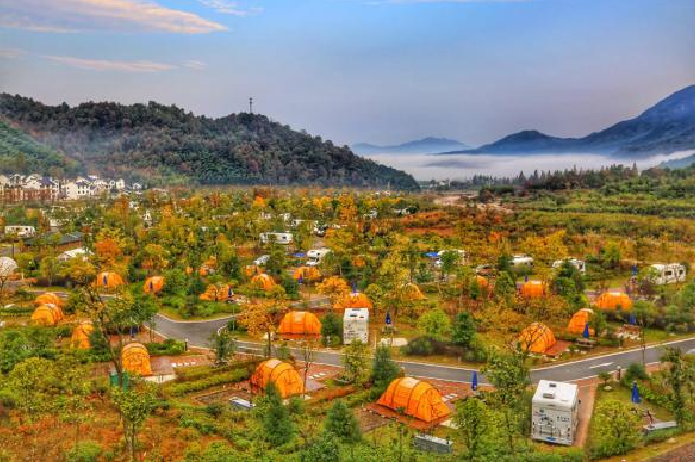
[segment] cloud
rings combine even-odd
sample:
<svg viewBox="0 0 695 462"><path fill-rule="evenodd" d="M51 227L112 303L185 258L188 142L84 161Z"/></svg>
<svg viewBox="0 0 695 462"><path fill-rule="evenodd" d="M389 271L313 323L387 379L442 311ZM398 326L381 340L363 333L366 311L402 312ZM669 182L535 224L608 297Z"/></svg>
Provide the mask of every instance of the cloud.
<svg viewBox="0 0 695 462"><path fill-rule="evenodd" d="M8 47L0 47L0 59L13 59L25 54L26 51L18 48Z"/></svg>
<svg viewBox="0 0 695 462"><path fill-rule="evenodd" d="M224 0L199 0L200 3L205 6L213 9L219 13L237 16L248 16L261 13L263 9L258 7L244 8L240 7L237 2Z"/></svg>
<svg viewBox="0 0 695 462"><path fill-rule="evenodd" d="M85 70L98 71L108 71L131 72L148 73L166 71L177 68L177 66L144 60L131 61L87 59L65 56L46 56L44 58L69 66Z"/></svg>
<svg viewBox="0 0 695 462"><path fill-rule="evenodd" d="M152 31L186 34L200 34L226 30L224 25L208 20L189 12L165 7L150 1L136 0L0 0L0 27L23 29L44 32L48 32L117 31L131 32Z"/></svg>
<svg viewBox="0 0 695 462"><path fill-rule="evenodd" d="M183 66L188 68L191 69L200 71L205 69L207 67L206 63L203 62L198 60L185 60Z"/></svg>

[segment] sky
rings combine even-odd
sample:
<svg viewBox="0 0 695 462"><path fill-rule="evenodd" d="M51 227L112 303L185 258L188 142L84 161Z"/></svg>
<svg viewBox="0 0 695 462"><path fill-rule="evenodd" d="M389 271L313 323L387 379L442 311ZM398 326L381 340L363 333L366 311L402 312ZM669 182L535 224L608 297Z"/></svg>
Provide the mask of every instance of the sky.
<svg viewBox="0 0 695 462"><path fill-rule="evenodd" d="M157 101L214 117L248 110L248 97L254 97L254 110L296 129L303 129L339 144L365 143L392 144L428 136L454 138L471 145L483 144L518 130L535 129L557 136L581 136L637 114L669 94L695 82L695 0L143 0L0 0L0 91L30 96L49 104L110 100L125 103Z"/></svg>

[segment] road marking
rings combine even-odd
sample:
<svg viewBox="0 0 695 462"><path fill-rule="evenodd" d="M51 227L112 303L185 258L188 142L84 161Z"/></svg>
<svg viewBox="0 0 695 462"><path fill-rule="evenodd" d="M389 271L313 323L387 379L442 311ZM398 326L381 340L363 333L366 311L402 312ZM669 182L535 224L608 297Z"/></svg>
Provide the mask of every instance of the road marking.
<svg viewBox="0 0 695 462"><path fill-rule="evenodd" d="M613 362L609 362L605 363L602 363L594 366L590 366L589 369L601 368L602 367L607 367L613 364Z"/></svg>

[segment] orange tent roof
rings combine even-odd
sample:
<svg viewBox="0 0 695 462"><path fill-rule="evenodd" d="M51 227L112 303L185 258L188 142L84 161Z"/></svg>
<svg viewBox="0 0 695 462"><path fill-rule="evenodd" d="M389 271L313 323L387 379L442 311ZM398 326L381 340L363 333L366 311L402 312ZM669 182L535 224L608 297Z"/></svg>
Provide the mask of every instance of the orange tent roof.
<svg viewBox="0 0 695 462"><path fill-rule="evenodd" d="M160 292L163 289L165 281L164 277L160 276L153 276L146 279L145 283L144 288L145 293L155 294Z"/></svg>
<svg viewBox="0 0 695 462"><path fill-rule="evenodd" d="M541 323L535 322L522 331L519 337L519 345L521 349L530 351L536 353L544 353L549 348L553 346L556 342L555 336L549 327Z"/></svg>
<svg viewBox="0 0 695 462"><path fill-rule="evenodd" d="M87 320L88 321L83 321L74 328L72 333L71 340L71 344L73 348L84 349L88 349L90 346L90 334L94 331L94 327L91 321Z"/></svg>
<svg viewBox="0 0 695 462"><path fill-rule="evenodd" d="M94 282L95 287L107 288L111 289L119 286L123 284L123 280L119 274L103 272L98 274Z"/></svg>
<svg viewBox="0 0 695 462"><path fill-rule="evenodd" d="M54 293L43 293L37 297L34 301L34 305L38 307L38 306L50 304L60 307L63 303L59 296Z"/></svg>
<svg viewBox="0 0 695 462"><path fill-rule="evenodd" d="M403 408L406 414L429 423L433 421L450 415L451 411L443 401L437 389L427 382L415 379L411 377L406 377L393 380L390 384L386 391L376 403L394 409Z"/></svg>
<svg viewBox="0 0 695 462"><path fill-rule="evenodd" d="M149 354L145 346L139 343L131 343L123 347L121 354L122 366L125 371L138 374L142 376L152 375L151 364Z"/></svg>
<svg viewBox="0 0 695 462"><path fill-rule="evenodd" d="M418 286L413 283L409 282L405 284L404 283L403 288L406 293L407 297L411 300L424 300L426 297L422 293Z"/></svg>
<svg viewBox="0 0 695 462"><path fill-rule="evenodd" d="M619 306L621 310L629 310L632 306L632 301L628 295L624 293L616 292L608 292L602 294L596 299L595 304L598 308L610 310L617 310Z"/></svg>
<svg viewBox="0 0 695 462"><path fill-rule="evenodd" d="M320 335L321 331L321 323L317 317L313 313L301 311L294 311L285 314L278 328L278 333L281 334L308 335Z"/></svg>
<svg viewBox="0 0 695 462"><path fill-rule="evenodd" d="M586 326L589 322L590 315L592 314L592 311L588 309L581 309L575 313L570 320L567 329L568 333L581 334L585 331ZM593 335L594 330L589 328L589 334Z"/></svg>
<svg viewBox="0 0 695 462"><path fill-rule="evenodd" d="M368 297L363 293L348 293L340 296L335 304L337 308L372 308L372 304Z"/></svg>
<svg viewBox="0 0 695 462"><path fill-rule="evenodd" d="M246 276L249 277L258 274L262 272L260 268L256 265L250 264L252 265L246 265L244 271Z"/></svg>
<svg viewBox="0 0 695 462"><path fill-rule="evenodd" d="M250 381L252 385L263 390L268 383L274 382L282 398L284 399L290 396L303 393L304 389L303 382L300 375L290 364L274 359L270 359L258 365L255 372L252 375Z"/></svg>
<svg viewBox="0 0 695 462"><path fill-rule="evenodd" d="M227 284L209 284L206 290L206 292L200 295L200 299L206 301L223 301L230 300L233 295L233 290L231 285Z"/></svg>
<svg viewBox="0 0 695 462"><path fill-rule="evenodd" d="M275 284L274 280L267 274L258 274L252 277L251 283L256 286L264 290L268 290L272 288Z"/></svg>
<svg viewBox="0 0 695 462"><path fill-rule="evenodd" d="M533 298L540 297L544 296L547 292L547 284L541 281L527 281L521 285L520 290L520 295L524 297Z"/></svg>
<svg viewBox="0 0 695 462"><path fill-rule="evenodd" d="M41 325L50 326L54 326L64 317L62 311L58 306L50 304L46 304L40 306L35 309L32 315L32 320Z"/></svg>
<svg viewBox="0 0 695 462"><path fill-rule="evenodd" d="M316 268L312 267L308 267L300 267L295 270L293 276L294 280L298 280L301 278L303 282L312 282L316 281L321 278L320 271Z"/></svg>

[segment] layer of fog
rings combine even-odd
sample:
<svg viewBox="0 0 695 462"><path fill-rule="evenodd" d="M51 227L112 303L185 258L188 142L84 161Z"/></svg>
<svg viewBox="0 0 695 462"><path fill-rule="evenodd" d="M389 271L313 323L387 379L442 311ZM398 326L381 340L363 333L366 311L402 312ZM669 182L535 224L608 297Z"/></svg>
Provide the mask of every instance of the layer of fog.
<svg viewBox="0 0 695 462"><path fill-rule="evenodd" d="M462 180L471 178L475 175L490 175L500 177L514 177L522 170L527 176L535 170L542 171L552 171L570 169L597 169L601 167L622 164L630 167L635 162L640 170L655 166L666 160L677 159L693 155L695 151L682 151L669 154L656 155L646 158L614 157L602 154L585 153L565 154L499 155L487 155L483 154L469 155L465 154L446 156L437 156L430 154L373 154L364 156L386 165L403 170L413 175L416 180L424 181L431 180Z"/></svg>

